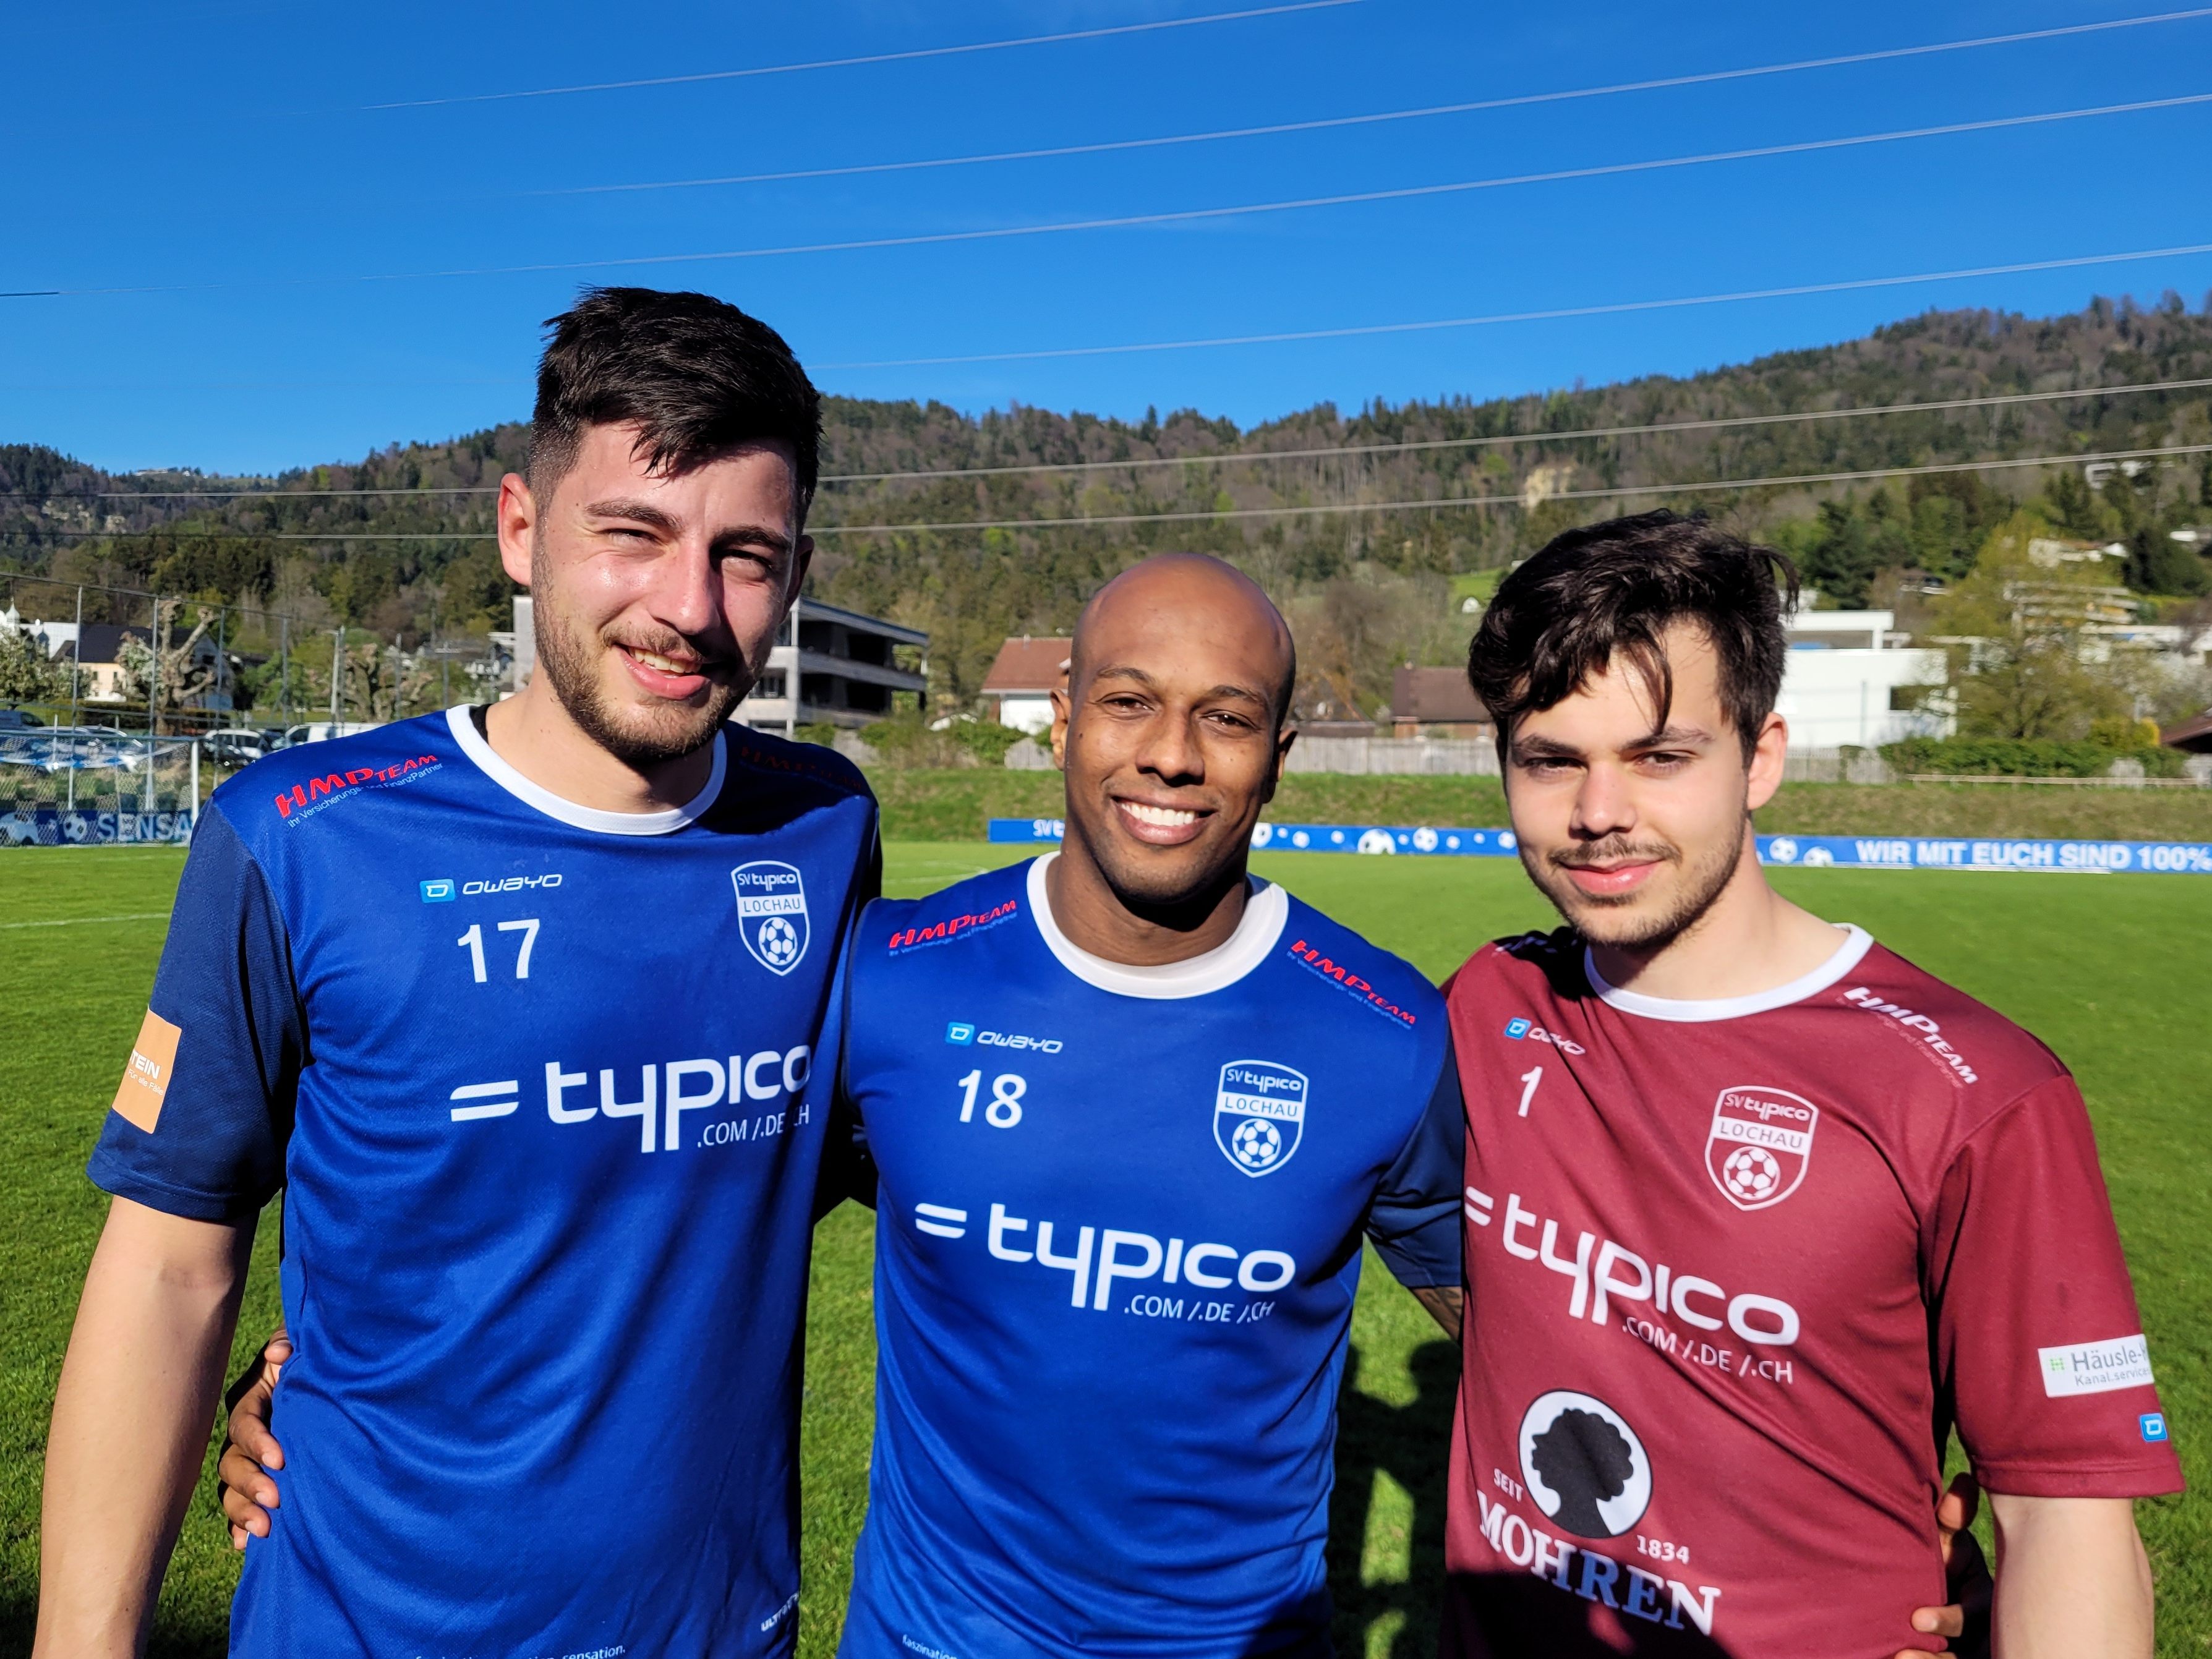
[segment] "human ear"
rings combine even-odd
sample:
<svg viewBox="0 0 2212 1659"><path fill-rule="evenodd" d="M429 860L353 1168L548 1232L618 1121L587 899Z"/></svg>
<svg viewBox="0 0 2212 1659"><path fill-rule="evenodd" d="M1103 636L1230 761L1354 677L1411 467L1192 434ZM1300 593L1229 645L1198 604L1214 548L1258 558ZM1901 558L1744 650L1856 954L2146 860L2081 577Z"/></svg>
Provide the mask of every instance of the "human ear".
<svg viewBox="0 0 2212 1659"><path fill-rule="evenodd" d="M1749 760L1747 809L1754 812L1771 800L1783 781L1787 745L1787 722L1778 714L1770 712L1763 720Z"/></svg>
<svg viewBox="0 0 2212 1659"><path fill-rule="evenodd" d="M532 558L538 516L538 505L527 483L520 474L509 473L501 478L496 511L497 533L502 566L510 579L526 589L532 585Z"/></svg>

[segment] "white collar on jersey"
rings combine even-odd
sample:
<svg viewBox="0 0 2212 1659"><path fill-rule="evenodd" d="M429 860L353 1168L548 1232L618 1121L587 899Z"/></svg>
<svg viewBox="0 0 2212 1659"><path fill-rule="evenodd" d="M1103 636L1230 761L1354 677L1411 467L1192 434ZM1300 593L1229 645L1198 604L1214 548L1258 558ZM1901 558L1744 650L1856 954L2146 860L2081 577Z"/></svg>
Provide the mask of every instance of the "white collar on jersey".
<svg viewBox="0 0 2212 1659"><path fill-rule="evenodd" d="M725 781L727 766L726 738L720 729L715 734L711 773L702 792L683 806L649 812L625 813L591 808L570 801L532 781L497 755L477 731L468 704L461 704L447 711L447 727L465 755L495 783L528 805L559 821L591 831L631 836L659 836L681 830L703 815L718 797Z"/></svg>
<svg viewBox="0 0 2212 1659"><path fill-rule="evenodd" d="M1856 968L1874 943L1869 934L1857 926L1846 924L1840 928L1846 937L1833 954L1821 965L1797 979L1765 991L1732 998L1709 1000L1683 1000L1659 998L1611 986L1599 973L1589 949L1586 945L1583 967L1590 987L1605 1003L1622 1012L1650 1018L1676 1023L1699 1023L1725 1020L1768 1011L1799 1002L1832 986Z"/></svg>
<svg viewBox="0 0 2212 1659"><path fill-rule="evenodd" d="M1173 1000L1200 996L1227 988L1245 977L1266 958L1287 922L1287 895L1278 884L1263 884L1249 897L1236 932L1222 945L1199 956L1161 966L1140 966L1115 963L1082 950L1066 937L1052 915L1047 888L1047 868L1060 855L1054 852L1032 861L1027 878L1027 891L1036 927L1047 946L1069 973L1098 988L1122 995L1151 1000Z"/></svg>

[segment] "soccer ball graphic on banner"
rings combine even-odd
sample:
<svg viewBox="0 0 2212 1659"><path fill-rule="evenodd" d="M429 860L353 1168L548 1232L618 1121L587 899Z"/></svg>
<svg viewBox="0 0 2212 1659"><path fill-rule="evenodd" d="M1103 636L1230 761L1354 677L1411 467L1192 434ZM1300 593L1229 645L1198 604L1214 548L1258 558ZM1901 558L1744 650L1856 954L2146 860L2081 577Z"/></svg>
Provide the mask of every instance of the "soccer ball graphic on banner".
<svg viewBox="0 0 2212 1659"><path fill-rule="evenodd" d="M1723 1164L1723 1177L1729 1190L1742 1200L1754 1202L1771 1195L1780 1184L1782 1171L1777 1158L1763 1148L1746 1146L1731 1152Z"/></svg>
<svg viewBox="0 0 2212 1659"><path fill-rule="evenodd" d="M800 942L797 931L783 917L770 917L761 926L757 938L759 949L772 966L783 967L795 961L800 951Z"/></svg>
<svg viewBox="0 0 2212 1659"><path fill-rule="evenodd" d="M1264 1168L1273 1163L1281 1153L1281 1135L1273 1123L1261 1120L1248 1119L1237 1126L1231 1136L1231 1146L1237 1158L1244 1164L1254 1169Z"/></svg>

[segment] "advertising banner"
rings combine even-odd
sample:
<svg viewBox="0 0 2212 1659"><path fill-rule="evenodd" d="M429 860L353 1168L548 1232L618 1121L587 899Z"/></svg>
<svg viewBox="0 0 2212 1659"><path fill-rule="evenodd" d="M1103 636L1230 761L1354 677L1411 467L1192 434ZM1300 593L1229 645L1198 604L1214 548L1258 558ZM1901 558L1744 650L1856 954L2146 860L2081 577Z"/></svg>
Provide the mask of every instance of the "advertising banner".
<svg viewBox="0 0 2212 1659"><path fill-rule="evenodd" d="M185 844L190 841L194 814L188 811L144 812L93 811L39 807L0 813L0 847L126 844Z"/></svg>
<svg viewBox="0 0 2212 1659"><path fill-rule="evenodd" d="M2212 874L2212 844L2014 838L1774 836L1756 836L1759 857L1770 866L1809 868L1936 868L1954 870ZM1511 830L1395 826L1261 823L1254 830L1251 844L1255 850L1349 853L1377 855L1514 857L1517 844ZM994 819L989 822L989 840L1000 843L1051 844L1061 839L1065 828L1060 819Z"/></svg>

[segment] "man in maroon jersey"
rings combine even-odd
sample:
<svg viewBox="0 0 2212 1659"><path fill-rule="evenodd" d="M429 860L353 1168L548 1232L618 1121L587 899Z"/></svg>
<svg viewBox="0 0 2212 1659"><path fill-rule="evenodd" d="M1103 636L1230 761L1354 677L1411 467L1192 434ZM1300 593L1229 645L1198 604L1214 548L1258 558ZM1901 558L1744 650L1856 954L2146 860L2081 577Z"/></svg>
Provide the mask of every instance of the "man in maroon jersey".
<svg viewBox="0 0 2212 1659"><path fill-rule="evenodd" d="M1497 719L1512 823L1527 871L1571 925L1485 947L1448 987L1468 1117L1465 1363L1452 1450L1445 1652L1467 1656L1650 1653L1872 1656L1941 1643L1905 1624L1904 1608L1944 1599L1936 1511L1945 1440L1954 1425L1990 1497L2001 1547L1993 1620L2002 1654L2149 1656L2153 1593L2130 1500L2182 1487L2081 1098L2064 1066L2031 1036L1848 927L1832 926L1779 896L1756 862L1750 815L1781 782L1786 730L1773 709L1784 665L1785 562L1697 520L1659 512L1568 532L1504 579L1470 647L1470 678Z"/></svg>

